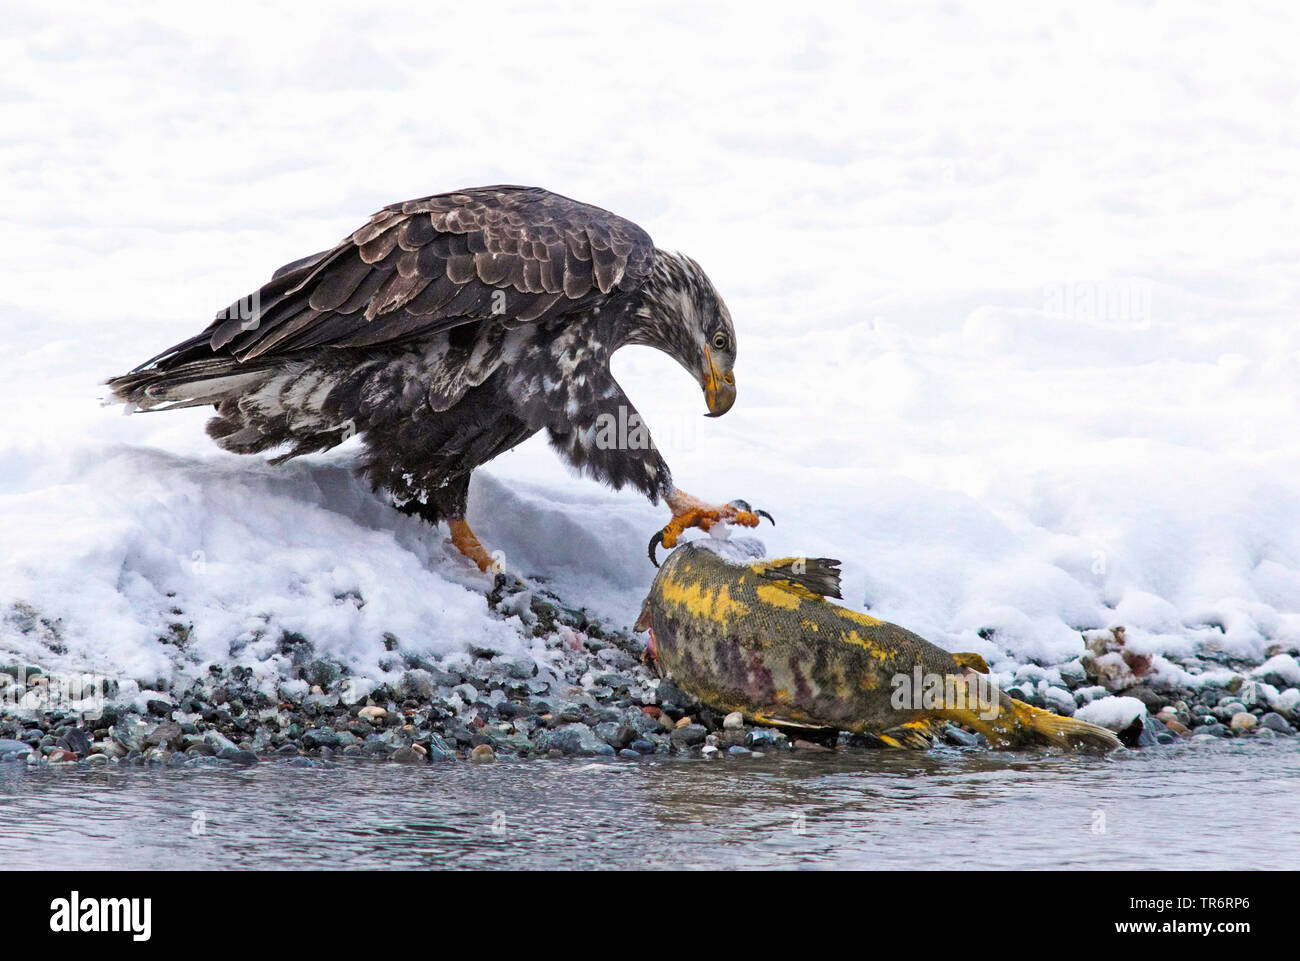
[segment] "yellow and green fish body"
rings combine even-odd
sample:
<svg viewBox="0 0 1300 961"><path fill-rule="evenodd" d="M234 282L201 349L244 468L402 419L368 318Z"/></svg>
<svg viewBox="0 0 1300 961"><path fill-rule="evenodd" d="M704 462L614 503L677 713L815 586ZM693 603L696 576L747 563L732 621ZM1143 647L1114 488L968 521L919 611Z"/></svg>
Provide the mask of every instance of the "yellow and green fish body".
<svg viewBox="0 0 1300 961"><path fill-rule="evenodd" d="M1121 744L1110 731L1032 707L997 690L985 675L988 669L980 655L949 653L908 630L831 602L826 596L839 597L838 560L793 558L747 563L730 560L693 541L674 550L658 572L636 627L651 630L650 650L660 669L701 702L723 713L738 711L753 722L792 727L830 728L872 735L893 746L927 745L936 728L951 720L984 734L995 746L1012 747L1040 744L1108 750Z"/></svg>

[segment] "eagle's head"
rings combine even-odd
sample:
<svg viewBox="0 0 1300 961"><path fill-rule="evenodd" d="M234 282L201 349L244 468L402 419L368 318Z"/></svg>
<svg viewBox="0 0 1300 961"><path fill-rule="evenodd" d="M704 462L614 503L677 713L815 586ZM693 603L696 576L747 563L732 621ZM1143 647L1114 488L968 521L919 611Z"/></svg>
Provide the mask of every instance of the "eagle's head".
<svg viewBox="0 0 1300 961"><path fill-rule="evenodd" d="M638 292L640 300L634 314L634 328L627 342L655 347L670 355L694 376L704 392L709 417L721 416L731 408L736 398L734 372L737 344L730 314L709 278L694 260L683 255L656 250L653 272Z"/></svg>

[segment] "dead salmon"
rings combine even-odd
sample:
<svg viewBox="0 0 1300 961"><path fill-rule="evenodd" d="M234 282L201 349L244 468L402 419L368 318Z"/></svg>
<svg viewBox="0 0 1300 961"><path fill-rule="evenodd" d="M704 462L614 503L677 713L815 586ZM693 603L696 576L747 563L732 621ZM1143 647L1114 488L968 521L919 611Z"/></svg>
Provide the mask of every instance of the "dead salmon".
<svg viewBox="0 0 1300 961"><path fill-rule="evenodd" d="M649 651L659 668L684 690L718 712L740 712L752 722L783 727L845 730L873 737L892 747L927 746L948 721L976 730L997 747L1044 745L1105 751L1121 746L1115 735L1105 729L1028 705L999 691L990 679L983 657L972 653L950 653L901 627L831 602L840 596L839 561L825 558L792 558L742 562L722 556L711 543L695 541L679 546L665 561L654 580L635 629L651 631Z"/></svg>

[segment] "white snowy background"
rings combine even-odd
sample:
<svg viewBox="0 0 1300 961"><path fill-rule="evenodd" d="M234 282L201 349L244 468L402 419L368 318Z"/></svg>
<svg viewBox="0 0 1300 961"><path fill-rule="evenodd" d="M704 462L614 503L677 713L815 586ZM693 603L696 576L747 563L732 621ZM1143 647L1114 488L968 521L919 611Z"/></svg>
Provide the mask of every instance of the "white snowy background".
<svg viewBox="0 0 1300 961"><path fill-rule="evenodd" d="M761 533L770 552L840 557L849 603L1000 663L1065 661L1083 651L1079 630L1125 624L1132 648L1181 656L1208 646L1260 658L1270 645L1300 643L1300 228L1300 110L1295 5L1171 3L797 5L325 3L263 7L69 3L8 7L0 52L0 657L149 677L171 671L168 624L192 625L191 650L200 659L257 661L283 629L299 631L361 672L376 672L388 631L410 652L452 652L470 643L521 650L512 625L487 617L481 578L420 523L393 513L348 475L349 448L277 467L219 452L203 434L204 411L129 416L99 405L102 382L202 328L217 310L256 287L280 264L331 245L388 202L481 183L537 183L642 223L660 245L696 256L729 303L740 338L738 405L724 418L708 421L698 389L671 359L642 348L620 352L614 366L684 489L713 500L743 497L777 516ZM509 566L626 625L653 577L644 546L666 512L571 475L539 437L477 473L469 519ZM58 623L53 654L29 612Z"/></svg>

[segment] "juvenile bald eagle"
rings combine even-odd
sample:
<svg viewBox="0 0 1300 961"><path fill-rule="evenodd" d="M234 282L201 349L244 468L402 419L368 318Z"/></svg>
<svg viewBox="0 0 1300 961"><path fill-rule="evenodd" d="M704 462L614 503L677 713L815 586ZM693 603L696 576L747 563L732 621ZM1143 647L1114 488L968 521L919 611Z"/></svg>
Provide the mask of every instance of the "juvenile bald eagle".
<svg viewBox="0 0 1300 961"><path fill-rule="evenodd" d="M658 250L642 228L605 210L534 187L492 186L436 195L385 207L334 248L282 267L260 290L221 312L205 330L108 383L116 399L145 411L214 404L207 432L222 448L239 454L283 449L273 462L333 447L357 433L365 443L359 469L376 491L388 491L396 507L433 523L447 521L455 547L486 571L493 561L464 519L472 470L542 430L570 464L617 489L629 485L671 508L672 518L653 541L671 547L686 527L731 523L755 526L759 517L742 502L712 506L681 492L608 366L612 353L626 344L648 345L668 353L699 381L711 417L728 411L735 400L736 337L728 310L704 272L691 258Z"/></svg>

